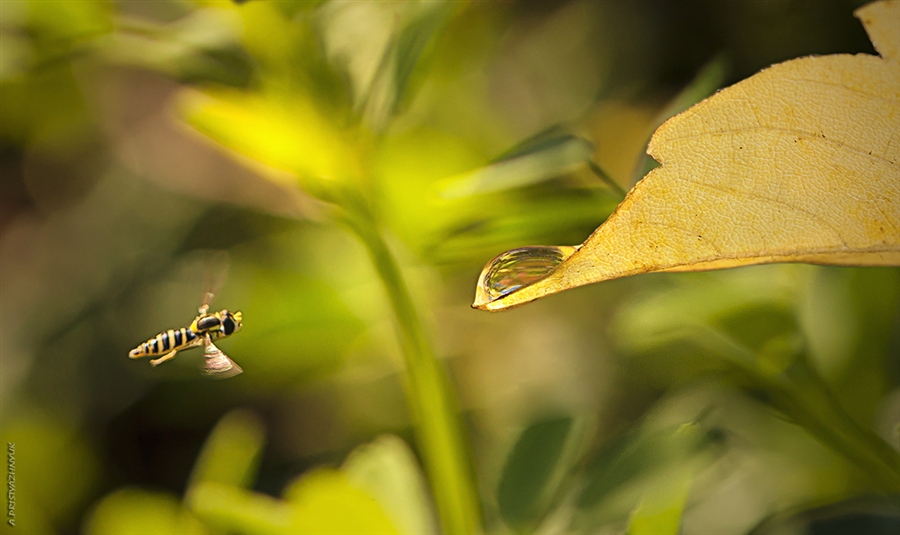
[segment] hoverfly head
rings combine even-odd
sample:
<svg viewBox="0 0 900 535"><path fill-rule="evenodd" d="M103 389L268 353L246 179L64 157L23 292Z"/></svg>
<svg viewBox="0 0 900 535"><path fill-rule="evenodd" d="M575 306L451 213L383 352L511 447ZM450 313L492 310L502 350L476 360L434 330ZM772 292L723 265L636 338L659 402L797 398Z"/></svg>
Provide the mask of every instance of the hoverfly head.
<svg viewBox="0 0 900 535"><path fill-rule="evenodd" d="M224 335L227 336L237 332L242 326L242 313L239 311L232 313L226 310L222 312L222 319L221 328Z"/></svg>

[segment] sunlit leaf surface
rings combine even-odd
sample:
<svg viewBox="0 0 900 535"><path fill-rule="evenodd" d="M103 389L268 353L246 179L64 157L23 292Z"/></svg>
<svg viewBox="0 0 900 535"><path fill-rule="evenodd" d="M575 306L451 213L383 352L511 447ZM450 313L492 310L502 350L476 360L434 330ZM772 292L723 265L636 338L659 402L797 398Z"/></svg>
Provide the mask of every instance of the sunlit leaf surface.
<svg viewBox="0 0 900 535"><path fill-rule="evenodd" d="M838 265L899 265L900 261L900 111L900 2L881 2L857 10L881 57L863 54L806 57L775 65L721 92L663 124L654 134L647 151L662 165L637 184L611 217L588 238L581 248L541 281L490 299L478 296L473 306L488 310L502 309L585 284L642 273L666 271L697 271L773 262L804 262Z"/></svg>
<svg viewBox="0 0 900 535"><path fill-rule="evenodd" d="M104 497L95 508L85 523L84 532L90 535L139 535L147 533L181 533L187 535L200 535L207 532L201 523L183 508L176 497L168 494L146 491L133 488L125 488Z"/></svg>
<svg viewBox="0 0 900 535"><path fill-rule="evenodd" d="M191 477L191 485L203 482L214 482L239 486L245 486L251 483L255 477L256 464L263 445L263 432L262 425L252 413L236 411L226 415L209 437L202 453L196 464Z"/></svg>
<svg viewBox="0 0 900 535"><path fill-rule="evenodd" d="M351 482L368 491L384 509L386 513L402 532L426 535L437 533L437 527L428 496L426 482L413 452L403 440L393 435L385 435L377 438L374 442L358 447L349 457L341 468Z"/></svg>
<svg viewBox="0 0 900 535"><path fill-rule="evenodd" d="M378 534L393 534L399 532L380 506L373 499L371 495L350 481L343 473L334 470L320 469L301 478L286 491L285 497L292 502L294 512L292 523L297 533L324 534L365 533Z"/></svg>
<svg viewBox="0 0 900 535"><path fill-rule="evenodd" d="M200 131L227 147L256 161L276 169L327 180L339 175L342 163L346 158L339 134L315 109L310 103L298 98L289 103L275 104L269 100L241 93L220 91L203 94L187 91L181 101L181 107L187 121Z"/></svg>

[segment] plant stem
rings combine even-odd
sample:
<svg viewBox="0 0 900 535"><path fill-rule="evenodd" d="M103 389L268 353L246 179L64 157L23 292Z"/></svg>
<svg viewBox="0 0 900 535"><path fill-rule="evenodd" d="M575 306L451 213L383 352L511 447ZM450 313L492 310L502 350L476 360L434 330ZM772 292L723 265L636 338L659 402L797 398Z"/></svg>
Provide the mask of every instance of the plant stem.
<svg viewBox="0 0 900 535"><path fill-rule="evenodd" d="M371 220L359 220L350 216L344 220L364 243L388 294L397 322L405 364L405 379L408 404L415 424L416 434L444 533L448 535L480 533L480 514L468 451L465 444L463 427L459 418L459 408L447 373L436 357L397 263L376 226Z"/></svg>

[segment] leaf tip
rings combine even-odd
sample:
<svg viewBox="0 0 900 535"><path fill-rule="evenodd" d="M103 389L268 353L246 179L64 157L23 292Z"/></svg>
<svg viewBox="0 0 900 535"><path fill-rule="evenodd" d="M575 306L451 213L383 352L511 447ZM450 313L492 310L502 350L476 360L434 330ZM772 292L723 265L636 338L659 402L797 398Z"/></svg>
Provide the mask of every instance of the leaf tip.
<svg viewBox="0 0 900 535"><path fill-rule="evenodd" d="M524 296L520 299L510 297L548 277L565 260L571 256L579 248L571 246L527 246L507 251L499 255L486 264L479 277L476 287L475 299L472 305L474 309L493 311L521 304L539 298L539 294Z"/></svg>

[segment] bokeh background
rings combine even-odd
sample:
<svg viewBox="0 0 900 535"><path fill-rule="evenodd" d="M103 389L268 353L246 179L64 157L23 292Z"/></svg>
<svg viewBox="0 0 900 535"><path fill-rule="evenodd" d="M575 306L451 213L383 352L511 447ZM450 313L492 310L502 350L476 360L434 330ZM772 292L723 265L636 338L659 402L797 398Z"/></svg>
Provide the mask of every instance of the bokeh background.
<svg viewBox="0 0 900 535"><path fill-rule="evenodd" d="M592 171L580 149L626 191L644 172L643 150L655 126L676 110L776 62L808 54L874 53L849 1L293 2L3 0L0 4L0 394L3 444L15 443L17 533L122 533L123 525L158 530L151 517L181 518L178 529L197 533L266 532L250 524L217 524L181 503L209 435L224 417L224 441L245 439L256 456L247 487L262 495L281 497L289 483L319 467L339 467L355 448L391 434L401 451L418 452L403 388L403 364L388 296L360 240L336 221L328 183L335 165L361 169L352 180L396 257L459 402L486 532L617 533L656 478L644 468L681 463L697 451L663 455L665 430L693 421L705 436L683 519L684 533L721 534L827 526L898 526L897 489L866 470L848 449L829 442L832 408L841 408L844 428L858 429L864 443L900 448L900 270L774 265L711 273L639 276L570 291L509 312L490 314L469 309L479 271L496 253L527 244L580 244L614 209L622 195ZM128 350L162 330L188 325L224 255L228 264L213 307L243 310L246 327L219 346L246 370L237 378L212 382L199 375L200 351L188 352L157 368L127 358ZM789 377L798 361L825 385L818 432L799 424L758 370L734 364L743 355L762 363L768 377ZM537 461L556 455L558 476L542 506L515 497ZM622 444L636 444L620 472L603 473ZM522 156L517 165L485 167L505 155Z"/></svg>

